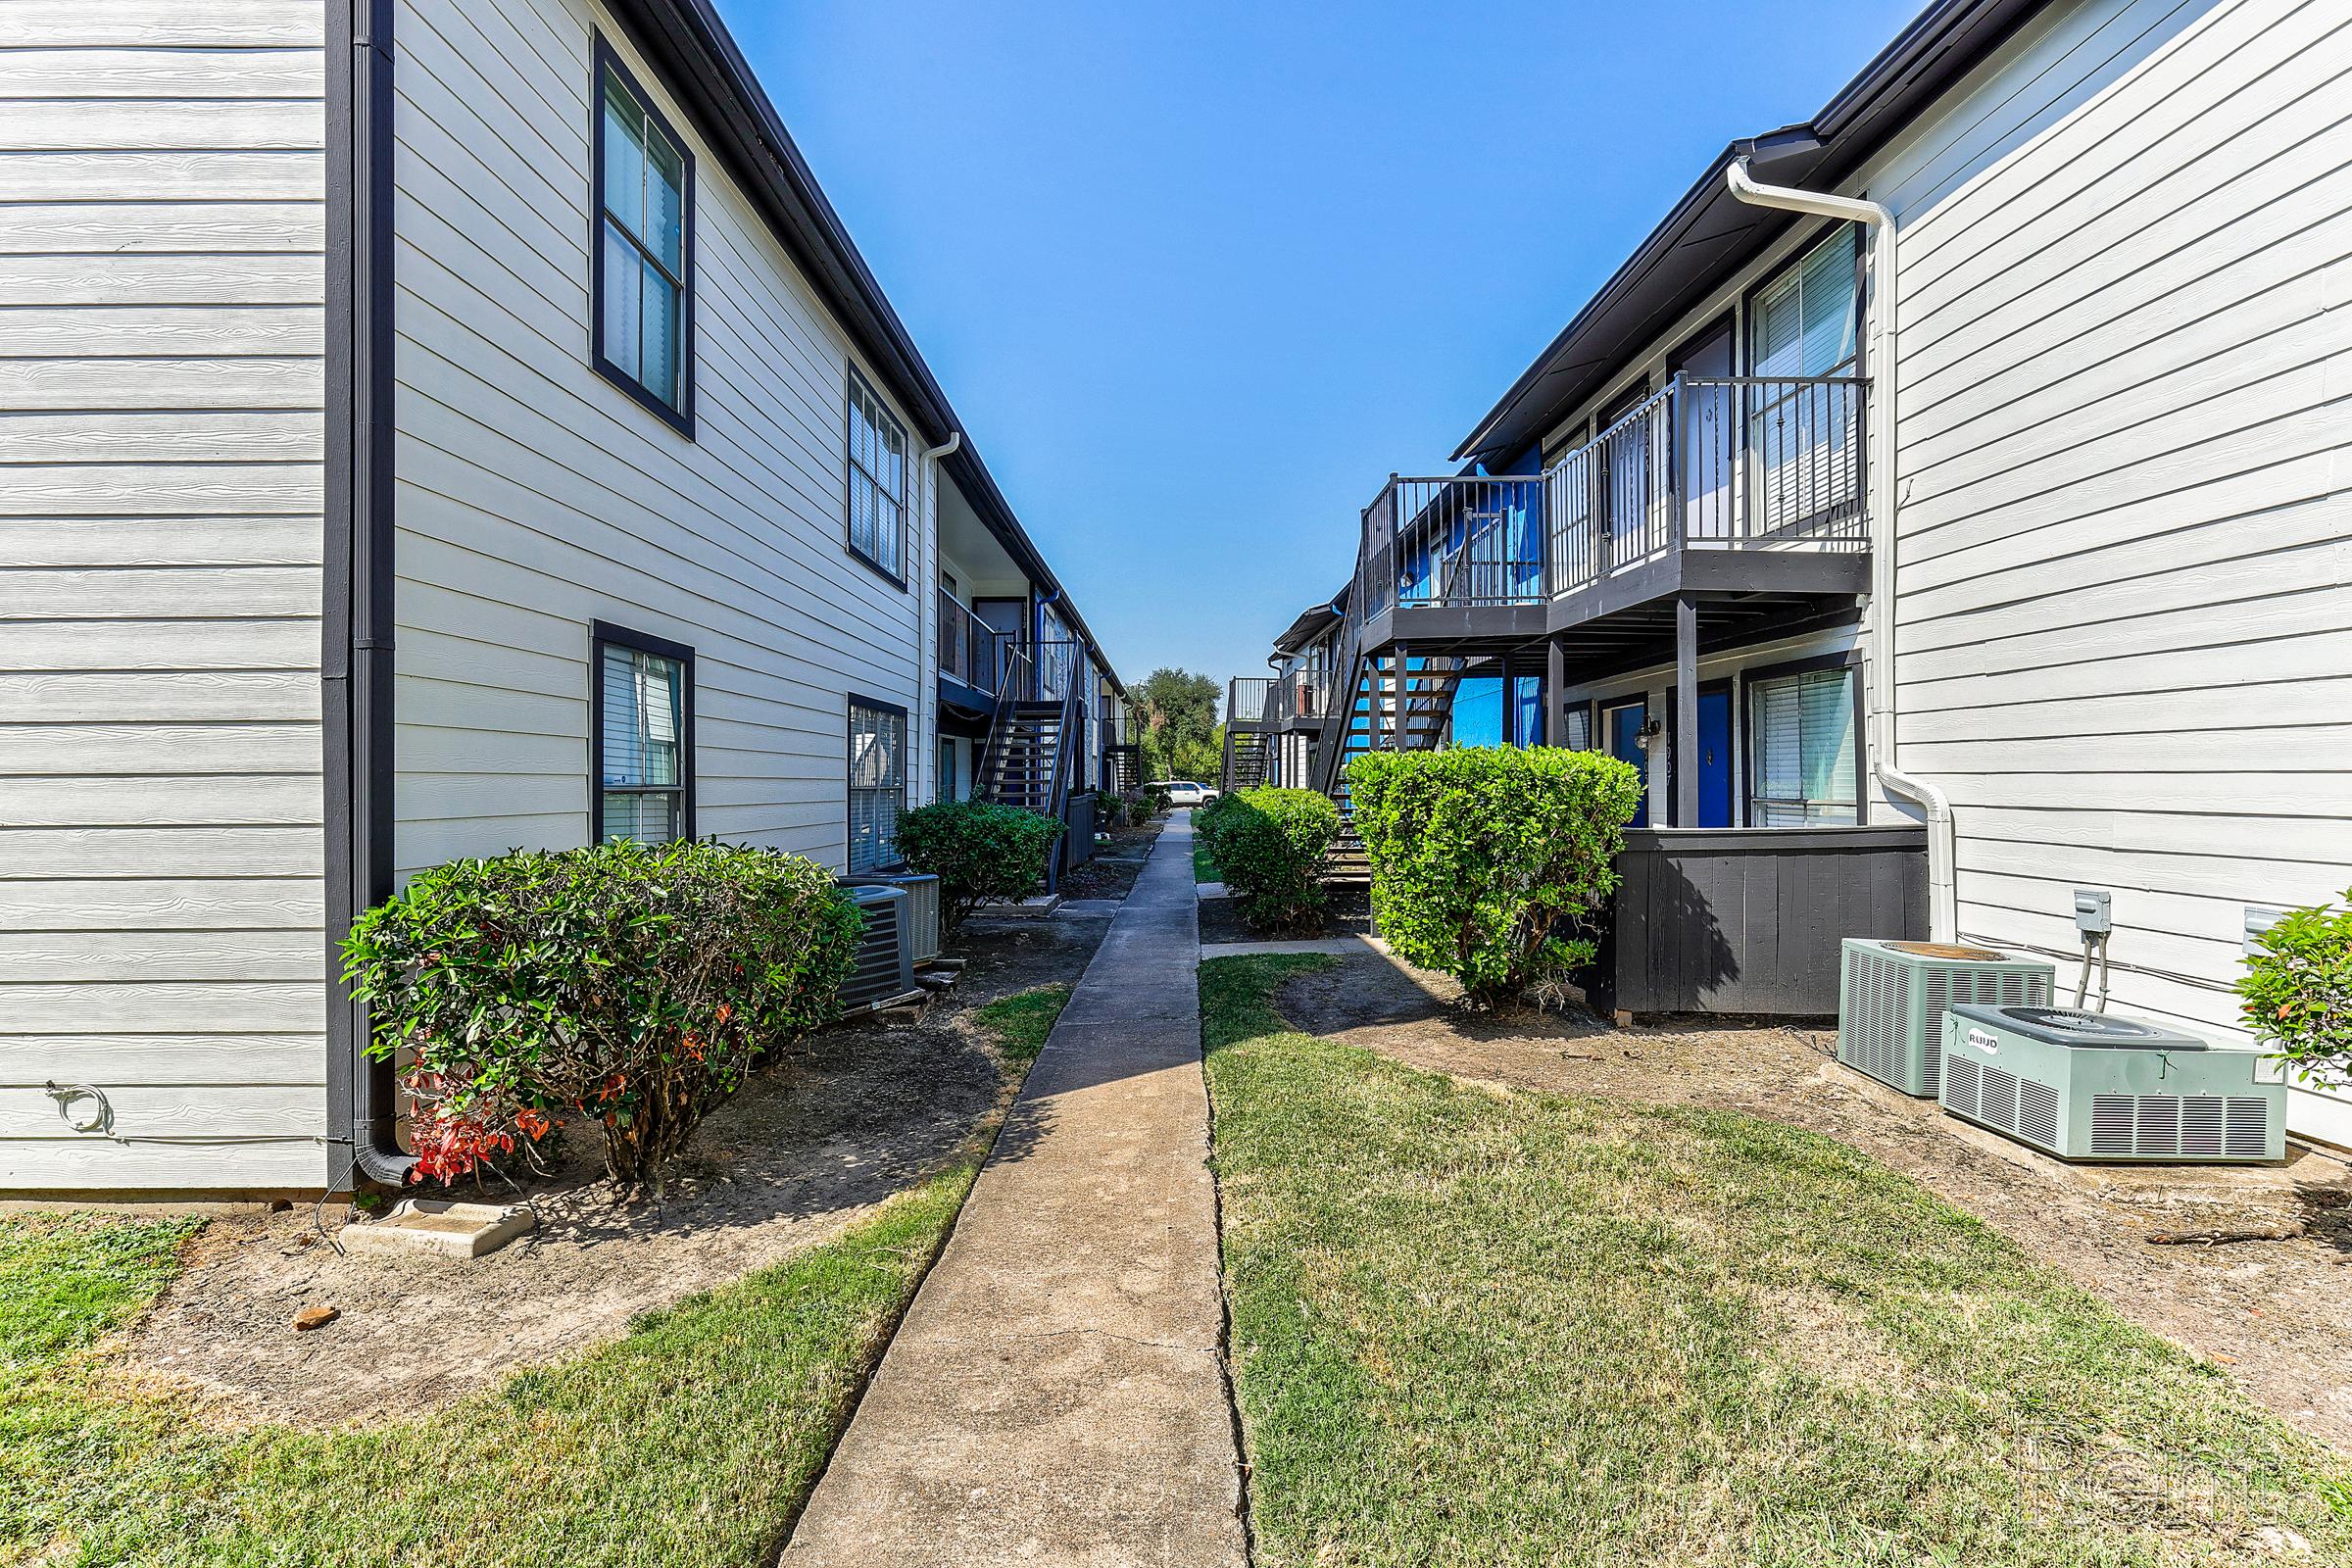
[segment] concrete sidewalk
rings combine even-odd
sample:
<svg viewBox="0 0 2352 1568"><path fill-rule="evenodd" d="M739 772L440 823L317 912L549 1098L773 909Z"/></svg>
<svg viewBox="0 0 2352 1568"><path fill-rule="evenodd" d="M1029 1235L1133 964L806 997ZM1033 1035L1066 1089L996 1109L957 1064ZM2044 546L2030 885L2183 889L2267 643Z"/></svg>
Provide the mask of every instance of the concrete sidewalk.
<svg viewBox="0 0 2352 1568"><path fill-rule="evenodd" d="M1190 813L1179 813L1164 832L1039 1057L942 1255L918 1294L782 1558L785 1568L996 1564L1242 1568L1241 1480L1221 1353L1222 1307L1197 990L1198 933Z"/></svg>

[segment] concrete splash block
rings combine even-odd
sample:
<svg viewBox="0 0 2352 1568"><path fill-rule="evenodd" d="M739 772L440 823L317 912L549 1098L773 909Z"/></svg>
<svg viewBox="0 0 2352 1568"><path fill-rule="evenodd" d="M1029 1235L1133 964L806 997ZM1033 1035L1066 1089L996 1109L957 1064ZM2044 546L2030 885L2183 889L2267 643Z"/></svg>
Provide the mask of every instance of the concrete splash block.
<svg viewBox="0 0 2352 1568"><path fill-rule="evenodd" d="M524 1204L508 1205L420 1198L400 1200L381 1220L346 1225L338 1234L339 1243L350 1252L380 1255L426 1255L468 1259L485 1255L533 1229L537 1216Z"/></svg>

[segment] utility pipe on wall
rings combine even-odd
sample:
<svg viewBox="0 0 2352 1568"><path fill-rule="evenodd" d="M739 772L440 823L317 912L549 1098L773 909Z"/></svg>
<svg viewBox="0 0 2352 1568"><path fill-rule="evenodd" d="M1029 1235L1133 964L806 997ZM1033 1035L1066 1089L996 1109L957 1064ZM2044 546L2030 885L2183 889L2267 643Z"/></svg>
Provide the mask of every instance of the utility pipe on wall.
<svg viewBox="0 0 2352 1568"><path fill-rule="evenodd" d="M1890 211L1878 202L1757 182L1744 157L1735 158L1726 174L1734 198L1751 205L1862 223L1870 229L1878 307L1873 314L1874 352L1870 365L1879 394L1879 414L1870 431L1872 586L1870 614L1874 775L1887 792L1922 808L1929 829L1931 938L1939 942L1957 941L1956 844L1950 801L1936 785L1901 771L1897 763L1896 691L1894 654L1896 553L1895 398L1897 383L1897 226Z"/></svg>

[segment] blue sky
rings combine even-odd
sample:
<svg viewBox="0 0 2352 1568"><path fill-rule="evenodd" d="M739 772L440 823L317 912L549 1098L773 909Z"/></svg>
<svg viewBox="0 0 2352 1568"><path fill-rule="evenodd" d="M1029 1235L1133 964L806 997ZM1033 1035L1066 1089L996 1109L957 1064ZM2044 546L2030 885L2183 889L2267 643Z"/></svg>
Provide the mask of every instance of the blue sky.
<svg viewBox="0 0 2352 1568"><path fill-rule="evenodd" d="M1350 568L1357 514L1392 470L1430 472L1728 140L1808 117L1907 23L1924 0L1642 0L1627 3L1187 5L719 0L728 24L996 474L1124 676L1172 662L1216 676L1261 672L1269 638Z"/></svg>

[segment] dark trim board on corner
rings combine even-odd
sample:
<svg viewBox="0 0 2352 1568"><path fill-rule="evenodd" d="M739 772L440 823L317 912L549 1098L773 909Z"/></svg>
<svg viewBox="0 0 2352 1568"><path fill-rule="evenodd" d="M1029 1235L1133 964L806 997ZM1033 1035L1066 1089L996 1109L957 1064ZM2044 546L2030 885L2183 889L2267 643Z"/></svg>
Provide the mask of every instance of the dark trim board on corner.
<svg viewBox="0 0 2352 1568"><path fill-rule="evenodd" d="M370 1016L342 984L340 942L357 916L389 895L393 880L393 513L392 488L393 0L329 0L326 38L325 469L321 602L321 734L324 814L327 1189L349 1190L359 1176L398 1185L412 1164L394 1142L390 1064L369 1060Z"/></svg>

